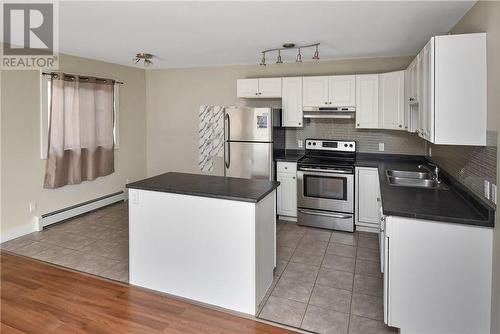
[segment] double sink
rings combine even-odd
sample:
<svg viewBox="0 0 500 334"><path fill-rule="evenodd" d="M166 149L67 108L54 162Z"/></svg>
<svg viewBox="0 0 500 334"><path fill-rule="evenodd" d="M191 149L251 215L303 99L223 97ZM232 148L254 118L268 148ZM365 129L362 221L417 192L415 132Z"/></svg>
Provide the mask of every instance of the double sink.
<svg viewBox="0 0 500 334"><path fill-rule="evenodd" d="M391 170L386 170L387 179L389 184L393 186L409 187L424 188L438 190L445 190L449 189L444 183L435 179L429 172L419 171L413 171Z"/></svg>

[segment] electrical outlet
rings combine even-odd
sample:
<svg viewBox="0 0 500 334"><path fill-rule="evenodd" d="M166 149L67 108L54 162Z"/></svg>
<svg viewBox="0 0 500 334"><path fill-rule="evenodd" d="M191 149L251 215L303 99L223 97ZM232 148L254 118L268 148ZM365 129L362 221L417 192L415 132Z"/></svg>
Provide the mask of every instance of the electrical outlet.
<svg viewBox="0 0 500 334"><path fill-rule="evenodd" d="M490 182L488 180L484 180L484 196L488 199L490 199Z"/></svg>
<svg viewBox="0 0 500 334"><path fill-rule="evenodd" d="M132 198L131 202L133 203L131 204L139 204L139 194L136 192L134 192Z"/></svg>
<svg viewBox="0 0 500 334"><path fill-rule="evenodd" d="M303 148L303 141L299 139L297 143L298 147L299 148Z"/></svg>
<svg viewBox="0 0 500 334"><path fill-rule="evenodd" d="M29 205L29 212L33 214L34 213L37 211L37 202L31 202Z"/></svg>
<svg viewBox="0 0 500 334"><path fill-rule="evenodd" d="M384 143L379 143L379 151L384 151L385 150L385 146Z"/></svg>
<svg viewBox="0 0 500 334"><path fill-rule="evenodd" d="M497 204L497 188L496 184L491 184L491 201L495 204Z"/></svg>

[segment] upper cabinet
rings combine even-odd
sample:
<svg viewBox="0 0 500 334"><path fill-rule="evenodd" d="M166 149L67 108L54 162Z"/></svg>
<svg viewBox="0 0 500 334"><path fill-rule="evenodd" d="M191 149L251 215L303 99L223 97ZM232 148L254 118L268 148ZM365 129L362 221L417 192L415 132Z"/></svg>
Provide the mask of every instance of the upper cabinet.
<svg viewBox="0 0 500 334"><path fill-rule="evenodd" d="M398 130L405 130L405 103L404 99L405 95L405 71L399 71L395 72L385 73L379 75L379 128Z"/></svg>
<svg viewBox="0 0 500 334"><path fill-rule="evenodd" d="M486 54L486 33L477 33L476 34L448 35L433 37L415 59L407 70L408 79L406 83L412 85L407 89L406 108L411 122L416 123L415 128L419 136L435 144L464 145L474 145L481 146L486 145L486 123L487 109L486 105L487 83Z"/></svg>
<svg viewBox="0 0 500 334"><path fill-rule="evenodd" d="M379 74L370 74L368 75L356 75L356 128L379 128Z"/></svg>
<svg viewBox="0 0 500 334"><path fill-rule="evenodd" d="M347 75L343 76L325 76L303 77L303 106L308 107L350 107L355 105L355 75Z"/></svg>
<svg viewBox="0 0 500 334"><path fill-rule="evenodd" d="M303 127L303 114L302 91L303 86L302 83L302 77L283 77L282 80L282 126L287 127Z"/></svg>
<svg viewBox="0 0 500 334"><path fill-rule="evenodd" d="M303 77L303 106L312 107L325 107L329 106L329 76L315 76L313 77Z"/></svg>
<svg viewBox="0 0 500 334"><path fill-rule="evenodd" d="M282 98L282 93L281 88L282 82L282 78L261 78L257 79L237 79L237 97L242 98Z"/></svg>
<svg viewBox="0 0 500 334"><path fill-rule="evenodd" d="M355 106L356 98L356 93L355 88L356 80L354 75L347 75L343 76L329 76L329 102L332 107L342 107Z"/></svg>

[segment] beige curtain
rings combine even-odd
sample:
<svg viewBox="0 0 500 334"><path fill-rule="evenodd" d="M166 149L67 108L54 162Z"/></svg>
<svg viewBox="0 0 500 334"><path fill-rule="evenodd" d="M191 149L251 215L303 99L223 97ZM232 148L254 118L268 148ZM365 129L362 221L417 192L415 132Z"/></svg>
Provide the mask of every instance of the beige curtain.
<svg viewBox="0 0 500 334"><path fill-rule="evenodd" d="M114 173L114 81L110 80L59 74L52 77L52 90L48 154L44 186L46 188L57 188L65 185L76 184Z"/></svg>

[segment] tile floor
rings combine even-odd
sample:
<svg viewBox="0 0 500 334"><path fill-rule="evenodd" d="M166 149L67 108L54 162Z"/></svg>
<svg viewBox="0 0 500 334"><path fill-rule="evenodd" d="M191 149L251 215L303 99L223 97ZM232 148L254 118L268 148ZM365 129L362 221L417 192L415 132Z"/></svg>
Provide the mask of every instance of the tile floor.
<svg viewBox="0 0 500 334"><path fill-rule="evenodd" d="M273 283L261 306L259 318L317 333L381 334L398 332L383 324L382 276L379 270L379 256L377 235L359 232L353 234L303 227L291 223L278 221L277 226L277 264ZM128 283L128 204L122 202L51 227L1 244L1 248L19 254L100 276Z"/></svg>
<svg viewBox="0 0 500 334"><path fill-rule="evenodd" d="M46 229L40 232L36 232L4 243L0 245L2 249L11 251L15 253L96 275L128 283L128 206L125 201L117 204L95 211Z"/></svg>
<svg viewBox="0 0 500 334"><path fill-rule="evenodd" d="M263 319L280 323L312 332L330 334L355 334L368 333L372 334L397 333L396 329L385 326L383 322L383 283L380 271L378 235L360 232L346 233L303 227L287 222L277 222L277 264L273 284L263 302L258 317Z"/></svg>

